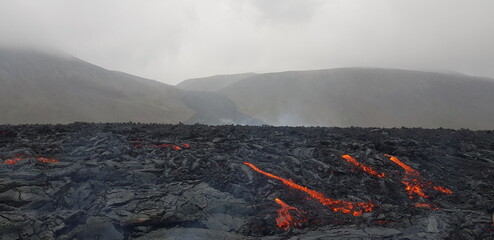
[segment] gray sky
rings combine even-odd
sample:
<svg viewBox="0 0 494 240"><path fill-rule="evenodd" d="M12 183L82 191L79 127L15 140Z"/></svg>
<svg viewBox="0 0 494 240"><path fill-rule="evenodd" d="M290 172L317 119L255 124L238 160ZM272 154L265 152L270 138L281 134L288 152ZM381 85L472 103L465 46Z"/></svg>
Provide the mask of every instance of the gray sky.
<svg viewBox="0 0 494 240"><path fill-rule="evenodd" d="M175 84L187 78L242 72L265 72L359 66L461 71L468 74L494 77L494 0L195 0L77 0L0 0L0 44L13 45L49 44L77 57L109 69L122 71L171 84Z"/></svg>

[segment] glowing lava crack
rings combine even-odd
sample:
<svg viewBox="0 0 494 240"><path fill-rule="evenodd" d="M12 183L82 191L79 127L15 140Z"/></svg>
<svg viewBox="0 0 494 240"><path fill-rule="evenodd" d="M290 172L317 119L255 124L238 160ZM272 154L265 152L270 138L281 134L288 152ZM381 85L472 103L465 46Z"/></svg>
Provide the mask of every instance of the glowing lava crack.
<svg viewBox="0 0 494 240"><path fill-rule="evenodd" d="M251 163L243 162L254 170L266 176L280 181L291 188L304 192L310 195L314 199L318 201L322 204L329 207L333 211L337 212L341 212L355 216L361 216L363 212L370 212L373 210L374 204L365 202L351 202L339 200L335 200L326 197L321 193L303 186L299 185L295 183L291 180L285 179L272 174L261 170Z"/></svg>
<svg viewBox="0 0 494 240"><path fill-rule="evenodd" d="M11 165L15 165L16 163L25 159L33 159L40 162L47 163L55 163L59 161L53 158L38 157L22 154L17 154L15 158L5 160L3 163L6 164Z"/></svg>
<svg viewBox="0 0 494 240"><path fill-rule="evenodd" d="M278 203L281 207L282 208L277 210L278 214L278 218L277 216L276 221L278 227L284 230L288 230L291 226L300 226L302 223L307 221L307 219L302 217L302 213L300 210L285 203L281 200L277 198L276 197L275 202ZM289 212L292 211L293 215Z"/></svg>
<svg viewBox="0 0 494 240"><path fill-rule="evenodd" d="M369 174L380 178L384 178L385 176L385 174L383 173L379 173L376 171L371 167L365 165L359 162L354 158L349 155L342 155L343 158L354 165L354 166L359 167L365 172Z"/></svg>
<svg viewBox="0 0 494 240"><path fill-rule="evenodd" d="M400 161L397 157L385 154L384 156L389 157L390 160L397 164L405 170L405 174L401 182L405 185L405 189L410 199L414 199L414 194L424 198L429 198L429 196L423 191L427 188L431 188L436 190L445 194L450 194L454 193L449 189L441 186L435 186L430 182L425 180L418 171L412 168ZM434 209L439 209L430 204L422 203L417 203L414 207L422 207Z"/></svg>
<svg viewBox="0 0 494 240"><path fill-rule="evenodd" d="M163 144L147 145L143 145L140 140L133 140L133 146L135 147L154 148L170 148L176 151L190 148L191 147L190 145L186 143L182 143L178 145L170 144Z"/></svg>

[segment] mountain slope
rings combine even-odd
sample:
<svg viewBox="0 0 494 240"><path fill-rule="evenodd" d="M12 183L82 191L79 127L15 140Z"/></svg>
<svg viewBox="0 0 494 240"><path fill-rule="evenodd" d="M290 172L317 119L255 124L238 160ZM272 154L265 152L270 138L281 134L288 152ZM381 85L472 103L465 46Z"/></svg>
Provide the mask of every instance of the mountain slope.
<svg viewBox="0 0 494 240"><path fill-rule="evenodd" d="M494 129L494 80L458 74L435 73L403 70L354 68L260 74L242 74L184 81L199 92L182 90L163 83L104 69L67 55L48 53L40 51L0 49L0 124L91 122L140 122L230 124L316 125L345 127L352 126L453 128Z"/></svg>
<svg viewBox="0 0 494 240"><path fill-rule="evenodd" d="M353 68L261 74L244 79L222 89L217 92L234 101L240 112L273 125L310 125L347 127L352 126L397 127L401 126L435 128L441 127L450 128L494 129L494 80L457 74L444 74L404 70Z"/></svg>
<svg viewBox="0 0 494 240"><path fill-rule="evenodd" d="M191 101L196 94L163 83L134 76L120 72L110 71L65 54L35 50L17 49L0 49L0 124L47 123L92 122L139 122L178 123L178 122L219 124L248 122L255 121L239 113L231 100L213 93L204 93L204 97L201 102ZM208 105L223 106L231 106L227 113L217 107L205 110L201 108Z"/></svg>
<svg viewBox="0 0 494 240"><path fill-rule="evenodd" d="M249 77L256 75L255 73L239 73L241 74L223 75L217 75L209 77L190 79L183 81L176 85L179 89L194 91L216 91L228 86L234 83Z"/></svg>
<svg viewBox="0 0 494 240"><path fill-rule="evenodd" d="M182 93L171 86L161 83L129 75L124 73L111 71L99 67L70 56L39 51L0 49L0 82L2 86L0 94L0 123L64 123L76 121L91 121L114 122L136 121L143 122L177 122L188 118L193 115L193 111L186 107L181 100Z"/></svg>

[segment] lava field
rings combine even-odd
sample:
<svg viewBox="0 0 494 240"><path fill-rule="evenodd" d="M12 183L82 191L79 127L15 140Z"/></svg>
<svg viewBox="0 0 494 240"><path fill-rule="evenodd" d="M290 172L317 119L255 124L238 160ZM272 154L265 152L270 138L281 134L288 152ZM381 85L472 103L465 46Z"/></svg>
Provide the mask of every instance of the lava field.
<svg viewBox="0 0 494 240"><path fill-rule="evenodd" d="M494 205L494 131L432 129L330 128L304 127L173 125L149 124L103 124L76 123L67 125L0 125L0 239L296 239L494 239L493 211Z"/></svg>

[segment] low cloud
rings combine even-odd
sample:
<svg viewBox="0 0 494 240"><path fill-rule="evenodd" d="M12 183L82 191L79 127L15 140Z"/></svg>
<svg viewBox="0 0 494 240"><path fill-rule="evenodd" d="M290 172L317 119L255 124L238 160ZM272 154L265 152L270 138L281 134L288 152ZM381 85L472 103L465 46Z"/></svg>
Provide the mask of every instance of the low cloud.
<svg viewBox="0 0 494 240"><path fill-rule="evenodd" d="M310 0L297 0L249 1L227 0L208 1L178 0L163 1L159 0L140 1L122 0L88 0L84 1L60 0L31 1L26 0L0 1L0 31L2 35L1 45L16 46L32 45L53 47L106 68L125 72L174 84L188 78L218 74L246 72L262 72L360 66L461 71L470 74L494 77L492 65L494 61L494 23L491 19L494 14L494 2L489 0L460 1L456 0L424 0L406 1L384 0L334 0L330 1Z"/></svg>

